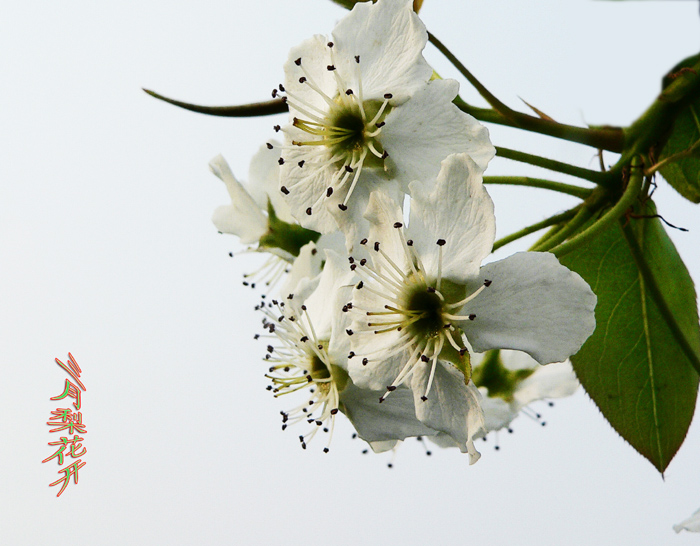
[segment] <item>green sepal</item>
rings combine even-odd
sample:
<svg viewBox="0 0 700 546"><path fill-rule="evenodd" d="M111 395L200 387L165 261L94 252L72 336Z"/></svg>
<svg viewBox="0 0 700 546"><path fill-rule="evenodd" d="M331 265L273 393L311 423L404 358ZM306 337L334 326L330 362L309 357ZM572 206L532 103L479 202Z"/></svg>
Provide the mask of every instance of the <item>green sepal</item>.
<svg viewBox="0 0 700 546"><path fill-rule="evenodd" d="M301 248L310 242L315 242L320 238L320 233L304 228L297 224L290 224L279 219L269 199L267 208L269 228L267 233L260 238L259 245L260 248L278 248L283 250L294 256L298 256Z"/></svg>
<svg viewBox="0 0 700 546"><path fill-rule="evenodd" d="M511 402L516 388L519 383L534 373L535 368L526 368L515 370L509 370L503 364L500 354L500 350L492 350L486 352L484 357L480 365L474 368L472 378L477 387L485 387L488 391L489 397L497 397L501 398L507 402Z"/></svg>

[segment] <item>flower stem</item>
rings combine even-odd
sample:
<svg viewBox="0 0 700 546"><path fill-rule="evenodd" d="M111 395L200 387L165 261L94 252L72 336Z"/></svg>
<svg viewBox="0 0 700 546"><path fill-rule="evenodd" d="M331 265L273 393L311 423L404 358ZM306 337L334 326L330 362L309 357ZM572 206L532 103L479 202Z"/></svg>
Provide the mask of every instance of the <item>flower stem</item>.
<svg viewBox="0 0 700 546"><path fill-rule="evenodd" d="M609 228L613 223L623 216L626 212L633 204L635 199L639 196L644 180L644 173L639 158L635 158L632 163L631 168L632 169L627 187L618 202L599 219L590 226L567 241L562 243L557 246L549 249L558 258L586 244L603 231Z"/></svg>
<svg viewBox="0 0 700 546"><path fill-rule="evenodd" d="M572 234L588 222L595 212L593 208L583 205L579 209L571 220L560 229L544 240L535 244L530 250L541 252L548 251L564 241Z"/></svg>
<svg viewBox="0 0 700 546"><path fill-rule="evenodd" d="M513 119L515 112L494 96L451 52L439 39L435 37L432 33L428 32L428 39L455 67L479 93L493 108L507 119Z"/></svg>
<svg viewBox="0 0 700 546"><path fill-rule="evenodd" d="M594 183L601 186L607 187L611 186L610 176L608 172L601 172L583 168L572 165L566 163L519 151L496 146L497 156L529 164L541 167L550 170L577 177Z"/></svg>
<svg viewBox="0 0 700 546"><path fill-rule="evenodd" d="M562 193L585 199L591 194L591 189L585 188L544 179L519 176L487 176L482 179L485 184L514 185L535 187L545 189Z"/></svg>
<svg viewBox="0 0 700 546"><path fill-rule="evenodd" d="M565 212L550 217L537 223L531 225L517 232L511 234L498 240L494 243L492 251L495 251L503 246L521 238L545 228L568 220L576 214L578 206Z"/></svg>

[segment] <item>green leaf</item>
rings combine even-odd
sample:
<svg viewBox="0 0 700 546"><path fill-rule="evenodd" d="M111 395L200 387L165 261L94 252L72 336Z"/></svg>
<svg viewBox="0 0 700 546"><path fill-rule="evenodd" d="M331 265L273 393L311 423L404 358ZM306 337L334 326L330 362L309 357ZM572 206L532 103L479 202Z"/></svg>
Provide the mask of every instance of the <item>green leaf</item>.
<svg viewBox="0 0 700 546"><path fill-rule="evenodd" d="M686 268L658 219L652 217L657 211L649 199L645 207L637 206L633 214L608 228L584 248L580 248L563 257L561 262L580 274L591 286L598 297L596 311L597 329L571 361L584 388L616 431L659 470L662 474L683 442L693 416L697 395L699 376L693 368L693 359L700 362L700 334L695 288ZM645 278L638 267L623 230L624 225L626 229L653 279ZM664 299L666 309L656 303L650 280L658 287L657 295ZM685 338L687 353L677 341L680 334ZM675 322L676 332L670 325Z"/></svg>
<svg viewBox="0 0 700 546"><path fill-rule="evenodd" d="M695 203L700 203L700 154L685 154L695 145L697 151L697 146L700 141L700 89L695 90L696 95L678 114L675 120L669 137L659 157L659 162L668 161L660 169L661 174L683 197ZM700 59L700 53L685 59L672 68L662 81L662 89L666 89L675 79L696 73L693 68Z"/></svg>
<svg viewBox="0 0 700 546"><path fill-rule="evenodd" d="M700 156L697 144L700 140L700 97L680 112L676 119L670 136L659 157L659 161L670 160L660 168L660 172L673 188L687 199L695 203L700 203ZM686 153L691 150L695 145L696 153L692 154Z"/></svg>

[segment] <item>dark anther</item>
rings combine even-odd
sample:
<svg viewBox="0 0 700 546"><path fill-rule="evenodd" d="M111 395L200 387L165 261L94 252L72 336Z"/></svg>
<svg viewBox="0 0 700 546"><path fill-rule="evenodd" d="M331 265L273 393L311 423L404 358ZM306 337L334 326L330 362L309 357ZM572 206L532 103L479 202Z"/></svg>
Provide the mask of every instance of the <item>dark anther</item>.
<svg viewBox="0 0 700 546"><path fill-rule="evenodd" d="M379 251L380 242L379 244L379 242L375 242L374 245L374 249L375 251Z"/></svg>
<svg viewBox="0 0 700 546"><path fill-rule="evenodd" d="M333 194L333 189L332 187L328 187L327 189L326 196L329 197Z"/></svg>
<svg viewBox="0 0 700 546"><path fill-rule="evenodd" d="M403 227L403 224L400 222L395 222L393 225L394 228L399 228Z"/></svg>
<svg viewBox="0 0 700 546"><path fill-rule="evenodd" d="M362 289L364 285L363 281L360 281L356 287L358 289Z"/></svg>
<svg viewBox="0 0 700 546"><path fill-rule="evenodd" d="M484 282L484 286L487 287L489 287L492 283L492 281L490 280L485 280Z"/></svg>
<svg viewBox="0 0 700 546"><path fill-rule="evenodd" d="M358 264L351 264L350 266L350 270L353 271L356 269L357 265Z"/></svg>
<svg viewBox="0 0 700 546"><path fill-rule="evenodd" d="M300 338L300 342L305 343L303 342L307 342L309 338L307 337L309 336L304 336Z"/></svg>
<svg viewBox="0 0 700 546"><path fill-rule="evenodd" d="M348 258L349 263L354 263L354 257L350 256Z"/></svg>
<svg viewBox="0 0 700 546"><path fill-rule="evenodd" d="M394 96L390 93L386 93L385 95L384 93L384 98L386 99L390 99Z"/></svg>
<svg viewBox="0 0 700 546"><path fill-rule="evenodd" d="M354 172L353 168L350 166L349 165L345 165L344 167L346 171L346 172L350 173Z"/></svg>
<svg viewBox="0 0 700 546"><path fill-rule="evenodd" d="M267 352L271 353L274 352L274 347L270 345L268 345L267 348Z"/></svg>
<svg viewBox="0 0 700 546"><path fill-rule="evenodd" d="M311 251L312 256L315 256L318 252L319 251L315 248L314 247Z"/></svg>
<svg viewBox="0 0 700 546"><path fill-rule="evenodd" d="M302 305L301 308L304 312L305 311L307 310L307 307L304 305Z"/></svg>
<svg viewBox="0 0 700 546"><path fill-rule="evenodd" d="M346 329L346 333L349 335L353 335L353 333L354 333L352 329Z"/></svg>
<svg viewBox="0 0 700 546"><path fill-rule="evenodd" d="M477 317L476 316L475 314L471 314L468 316L469 320L473 320Z"/></svg>
<svg viewBox="0 0 700 546"><path fill-rule="evenodd" d="M328 47L331 48L334 46L334 43L329 41L327 44Z"/></svg>
<svg viewBox="0 0 700 546"><path fill-rule="evenodd" d="M307 78L303 76L299 78L299 83L303 83L302 84L306 82L307 80Z"/></svg>
<svg viewBox="0 0 700 546"><path fill-rule="evenodd" d="M386 159L389 155L387 151L385 150L382 155L382 159Z"/></svg>
<svg viewBox="0 0 700 546"><path fill-rule="evenodd" d="M336 415L338 412L339 411L338 408L333 408L333 410L332 408L330 412L331 414L332 415Z"/></svg>
<svg viewBox="0 0 700 546"><path fill-rule="evenodd" d="M437 245L442 246L444 246L446 243L447 242L443 239L439 239L437 242Z"/></svg>
<svg viewBox="0 0 700 546"><path fill-rule="evenodd" d="M407 246L413 246L413 240L410 239L406 241Z"/></svg>
<svg viewBox="0 0 700 546"><path fill-rule="evenodd" d="M368 359L367 358L363 358L362 363L365 367L368 363Z"/></svg>
<svg viewBox="0 0 700 546"><path fill-rule="evenodd" d="M387 387L387 391L391 392L395 391L397 387L392 385L388 386Z"/></svg>
<svg viewBox="0 0 700 546"><path fill-rule="evenodd" d="M421 361L428 363L426 362L429 362L429 358L425 355L424 354L420 356Z"/></svg>
<svg viewBox="0 0 700 546"><path fill-rule="evenodd" d="M421 400L425 402L426 401L429 399L425 396L421 396Z"/></svg>
<svg viewBox="0 0 700 546"><path fill-rule="evenodd" d="M310 207L309 206L306 210L306 214L309 215L313 214L312 213L312 208Z"/></svg>
<svg viewBox="0 0 700 546"><path fill-rule="evenodd" d="M233 257L234 256L233 252L229 252L229 257Z"/></svg>
<svg viewBox="0 0 700 546"><path fill-rule="evenodd" d="M363 238L360 242L361 245L365 245L368 241L368 239L367 238Z"/></svg>
<svg viewBox="0 0 700 546"><path fill-rule="evenodd" d="M305 160L302 160L298 162L298 165L300 168L304 166Z"/></svg>
<svg viewBox="0 0 700 546"><path fill-rule="evenodd" d="M465 353L466 355L467 349L465 348L461 348L459 352L460 356L464 356Z"/></svg>
<svg viewBox="0 0 700 546"><path fill-rule="evenodd" d="M276 125L272 128L276 131L274 132L279 132L281 130L281 126L280 125Z"/></svg>
<svg viewBox="0 0 700 546"><path fill-rule="evenodd" d="M279 166L284 164L284 160L281 156L278 161Z"/></svg>
<svg viewBox="0 0 700 546"><path fill-rule="evenodd" d="M383 127L386 123L383 121L379 121L381 122L376 123L376 127L379 128Z"/></svg>
<svg viewBox="0 0 700 546"><path fill-rule="evenodd" d="M329 452L329 448L328 447L324 447L323 451L324 453L328 453Z"/></svg>
<svg viewBox="0 0 700 546"><path fill-rule="evenodd" d="M281 188L280 189L283 194L288 195L290 193L286 186L281 186Z"/></svg>
<svg viewBox="0 0 700 546"><path fill-rule="evenodd" d="M328 71L332 71L336 70L336 67L332 65L328 65L327 68Z"/></svg>
<svg viewBox="0 0 700 546"><path fill-rule="evenodd" d="M360 64L360 55L357 55L353 58L355 58L356 63Z"/></svg>
<svg viewBox="0 0 700 546"><path fill-rule="evenodd" d="M353 93L352 89L348 89L347 91L346 89L346 95L353 95Z"/></svg>
<svg viewBox="0 0 700 546"><path fill-rule="evenodd" d="M362 260L361 258L360 265L363 266L367 263L367 260L363 258Z"/></svg>
<svg viewBox="0 0 700 546"><path fill-rule="evenodd" d="M302 61L301 57L299 58L298 58L293 62L298 66L300 66Z"/></svg>
<svg viewBox="0 0 700 546"><path fill-rule="evenodd" d="M285 92L286 91L282 83L281 82L278 86L278 87L281 92Z"/></svg>
<svg viewBox="0 0 700 546"><path fill-rule="evenodd" d="M348 207L345 205L341 203L337 205L341 211L346 211Z"/></svg>
<svg viewBox="0 0 700 546"><path fill-rule="evenodd" d="M347 358L350 359L354 357L355 355L354 351L350 351Z"/></svg>
<svg viewBox="0 0 700 546"><path fill-rule="evenodd" d="M430 293L434 293L436 292L436 288L432 287L427 287L427 292Z"/></svg>
<svg viewBox="0 0 700 546"><path fill-rule="evenodd" d="M272 93L271 94L272 98L276 98L278 94L278 90L277 89L273 89Z"/></svg>
<svg viewBox="0 0 700 546"><path fill-rule="evenodd" d="M268 142L269 143L266 143L267 148L269 149L273 149L273 145L272 144Z"/></svg>

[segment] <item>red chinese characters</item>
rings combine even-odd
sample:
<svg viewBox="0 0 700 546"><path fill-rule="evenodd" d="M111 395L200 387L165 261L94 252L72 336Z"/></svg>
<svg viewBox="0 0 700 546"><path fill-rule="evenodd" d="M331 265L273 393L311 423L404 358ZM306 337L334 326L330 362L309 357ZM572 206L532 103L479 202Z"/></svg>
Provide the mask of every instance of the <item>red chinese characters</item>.
<svg viewBox="0 0 700 546"><path fill-rule="evenodd" d="M70 352L68 355L68 360L65 364L56 357L55 362L70 375L71 379L65 379L64 389L62 394L49 398L53 400L62 400L69 397L75 400L72 404L76 411L71 408L58 408L52 412L47 424L53 427L50 432L63 432L70 436L61 436L59 441L49 442L48 446L55 446L56 450L53 454L42 461L42 464L56 458L59 466L64 464L64 458L69 457L76 460L58 471L64 475L49 486L62 485L56 497L63 493L71 479L77 484L79 479L78 472L87 463L79 459L88 451L81 443L85 440L81 435L87 434L86 425L83 420L80 410L82 405L81 393L86 391L86 387L80 380L81 369Z"/></svg>

